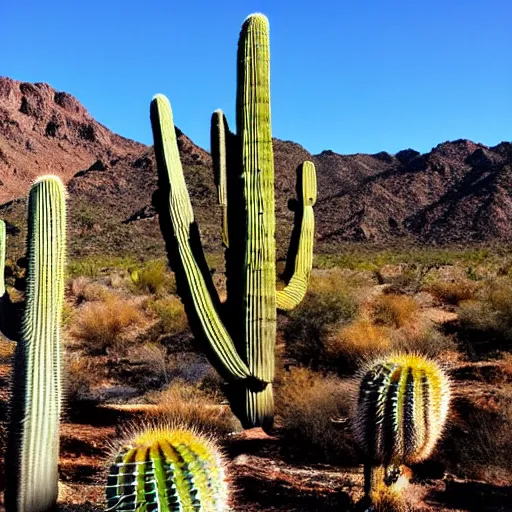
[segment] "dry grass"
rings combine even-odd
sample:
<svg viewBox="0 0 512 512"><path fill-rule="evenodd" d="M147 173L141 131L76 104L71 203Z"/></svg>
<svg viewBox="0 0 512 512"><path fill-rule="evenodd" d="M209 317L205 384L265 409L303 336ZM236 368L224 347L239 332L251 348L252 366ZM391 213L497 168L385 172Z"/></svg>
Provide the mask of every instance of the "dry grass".
<svg viewBox="0 0 512 512"><path fill-rule="evenodd" d="M388 327L374 324L368 319L364 318L359 318L349 325L342 327L335 335L330 337L326 344L326 349L329 356L335 364L339 373L353 372L362 362L391 350L391 331Z"/></svg>
<svg viewBox="0 0 512 512"><path fill-rule="evenodd" d="M65 396L65 400L68 405L72 406L77 403L88 399L91 387L100 383L105 377L104 367L95 360L75 353L67 353L66 362L64 385L66 391Z"/></svg>
<svg viewBox="0 0 512 512"><path fill-rule="evenodd" d="M104 301L113 296L112 291L104 285L94 281L92 279L85 276L79 276L73 279L72 279L68 287L68 296L73 299L76 305L80 305L84 302Z"/></svg>
<svg viewBox="0 0 512 512"><path fill-rule="evenodd" d="M188 321L183 304L177 296L172 295L164 298L148 301L147 306L150 311L157 316L157 324L155 328L160 335L171 336L185 331L188 327Z"/></svg>
<svg viewBox="0 0 512 512"><path fill-rule="evenodd" d="M93 302L85 304L78 314L75 323L71 328L71 333L74 338L82 342L86 350L92 354L106 354L108 349L116 346L123 340L123 336L131 329L141 324L143 318L139 309L129 301L113 296L104 301Z"/></svg>
<svg viewBox="0 0 512 512"><path fill-rule="evenodd" d="M420 308L419 304L411 297L399 295L390 294L378 296L374 301L372 315L375 322L381 325L398 328L404 327L417 319Z"/></svg>
<svg viewBox="0 0 512 512"><path fill-rule="evenodd" d="M391 346L393 351L420 354L427 357L436 357L445 352L455 352L457 349L457 345L453 337L444 334L434 327L429 327L417 329L417 328L406 327L401 329L392 331L390 335L391 339Z"/></svg>
<svg viewBox="0 0 512 512"><path fill-rule="evenodd" d="M351 381L344 381L334 377L326 377L305 368L293 368L282 377L281 384L276 390L276 411L286 433L286 438L301 447L301 455L309 456L317 460L329 461L349 464L356 460L355 447L348 423L350 403L349 397L354 394L355 384Z"/></svg>
<svg viewBox="0 0 512 512"><path fill-rule="evenodd" d="M468 280L453 280L451 281L437 281L428 285L425 290L432 294L433 296L443 303L451 305L459 305L461 302L473 299L476 295L479 286L474 281Z"/></svg>
<svg viewBox="0 0 512 512"><path fill-rule="evenodd" d="M137 344L130 348L129 357L132 362L142 363L146 367L149 369L151 374L156 376L168 386L170 380L169 369L170 371L166 347L158 343L149 342L147 343Z"/></svg>
<svg viewBox="0 0 512 512"><path fill-rule="evenodd" d="M2 336L0 336L0 361L5 362L10 361L14 354L16 346L16 343L8 340Z"/></svg>
<svg viewBox="0 0 512 512"><path fill-rule="evenodd" d="M512 451L512 392L509 390L504 392L493 393L491 400L482 400L478 403L465 399L460 399L456 405L456 412L451 430L444 441L446 456L446 463L453 472L462 477L504 483L512 481L512 459L509 455Z"/></svg>
<svg viewBox="0 0 512 512"><path fill-rule="evenodd" d="M490 281L480 292L474 300L461 303L457 311L459 318L459 329L458 336L465 344L468 351L473 355L483 351L491 351L497 349L510 350L512 339L512 278L502 278Z"/></svg>
<svg viewBox="0 0 512 512"><path fill-rule="evenodd" d="M422 354L428 357L434 357L446 351L456 351L457 345L452 336L445 335L428 323L421 321L414 323L409 322L404 327L396 328L372 322L369 318L363 315L348 325L343 326L326 340L325 349L332 368L336 370L340 375L352 374L363 364L385 354L395 352L402 352Z"/></svg>
<svg viewBox="0 0 512 512"><path fill-rule="evenodd" d="M345 292L309 292L300 305L289 313L289 321L284 330L284 337L286 344L286 355L301 363L316 368L325 362L327 355L325 349L325 345L331 330L337 326L350 322L356 315L358 308L358 304L352 296Z"/></svg>
<svg viewBox="0 0 512 512"><path fill-rule="evenodd" d="M167 263L163 260L153 260L146 263L142 269L134 270L131 274L133 285L136 291L140 293L155 295L160 296L165 293L176 293L176 285L174 275L167 269Z"/></svg>
<svg viewBox="0 0 512 512"><path fill-rule="evenodd" d="M207 393L181 379L175 379L169 387L165 390L148 394L147 398L149 402L158 405L158 409L154 414L160 419L164 419L172 423L178 423L188 428L194 428L200 431L221 436L240 431L241 425L231 411L228 405L223 404L223 398L220 394Z"/></svg>

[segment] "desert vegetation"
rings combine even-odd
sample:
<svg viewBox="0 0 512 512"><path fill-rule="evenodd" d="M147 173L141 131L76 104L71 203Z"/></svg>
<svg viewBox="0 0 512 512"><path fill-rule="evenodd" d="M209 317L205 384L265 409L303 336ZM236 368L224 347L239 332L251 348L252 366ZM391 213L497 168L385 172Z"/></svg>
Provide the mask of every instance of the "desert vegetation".
<svg viewBox="0 0 512 512"><path fill-rule="evenodd" d="M7 224L0 222L1 315L0 376L6 384L1 396L0 439L5 457L2 478L6 511L45 511L57 505L63 510L151 510L220 512L225 511L300 511L505 510L512 499L512 466L506 454L512 450L512 258L502 247L446 248L403 246L383 249L355 243L313 256L317 180L314 163L305 160L297 168L288 258L276 258L273 147L270 127L268 21L258 13L243 22L239 49L238 134L231 134L221 110L212 115L212 154L221 225L218 236L226 250L203 253L180 157L180 146L168 99L158 94L150 104L159 185L153 201L169 260L155 244L156 258L139 250L125 255L121 250L131 217L118 226L110 217L106 244L82 255L79 248L66 260L66 214L64 184L55 176L44 176L32 186L28 199L27 256L15 259L16 250L5 251ZM98 209L84 201L74 214L74 235L90 242L101 229L97 223ZM244 167L244 188L231 181L229 167ZM231 138L238 137L242 154L232 154ZM103 172L106 166L99 160L86 171ZM150 221L156 213L144 210L134 216ZM150 158L136 160L137 169L150 168ZM87 125L79 132L93 138L95 127ZM193 186L208 194L192 171ZM387 225L399 227L391 217Z"/></svg>

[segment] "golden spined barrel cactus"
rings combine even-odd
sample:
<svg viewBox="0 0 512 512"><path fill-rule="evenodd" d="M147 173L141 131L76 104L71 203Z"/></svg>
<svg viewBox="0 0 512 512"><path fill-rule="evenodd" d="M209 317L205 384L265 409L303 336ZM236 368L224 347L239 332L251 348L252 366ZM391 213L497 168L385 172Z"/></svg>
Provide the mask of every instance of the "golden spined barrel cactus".
<svg viewBox="0 0 512 512"><path fill-rule="evenodd" d="M221 304L207 267L184 178L177 145L170 103L163 95L156 95L151 104L151 117L158 173L158 192L155 196L155 203L171 266L176 273L178 291L184 302L191 327L198 339L205 341L211 361L229 384L229 396L232 409L246 428L261 426L268 431L272 427L274 412L273 389L277 314L276 309L288 310L296 306L305 295L313 258L314 224L313 206L316 199L316 175L314 165L307 161L298 171L298 198L295 219L296 226L290 247L286 289L276 291L275 207L274 200L274 160L271 129L269 25L266 16L254 13L246 19L241 30L238 47L236 114L237 134L230 133L223 112L217 110L212 117L212 154L219 201L222 211L222 240L226 250L227 301Z"/></svg>
<svg viewBox="0 0 512 512"><path fill-rule="evenodd" d="M111 467L106 489L107 511L208 512L222 512L228 510L228 492L223 460L219 450L212 440L204 436L186 429L165 427L147 429L135 435L119 450Z"/></svg>
<svg viewBox="0 0 512 512"><path fill-rule="evenodd" d="M365 493L373 502L381 492L391 493L399 491L402 485L406 483L400 476L404 474L403 465L409 465L425 460L431 453L444 428L449 408L450 387L448 378L435 362L416 355L396 354L372 364L361 378L358 401L352 422L356 439L365 457Z"/></svg>
<svg viewBox="0 0 512 512"><path fill-rule="evenodd" d="M106 490L107 510L118 511L201 512L221 512L228 509L228 492L222 455L214 442L207 437L187 429L166 427L153 427L133 435L118 452L110 469Z"/></svg>

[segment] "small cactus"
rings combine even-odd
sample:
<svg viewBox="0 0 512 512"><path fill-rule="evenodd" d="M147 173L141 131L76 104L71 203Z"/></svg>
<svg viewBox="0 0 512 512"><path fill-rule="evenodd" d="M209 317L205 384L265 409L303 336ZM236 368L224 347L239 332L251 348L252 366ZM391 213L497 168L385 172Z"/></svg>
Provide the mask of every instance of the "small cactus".
<svg viewBox="0 0 512 512"><path fill-rule="evenodd" d="M270 64L269 23L264 15L256 13L249 16L242 25L238 46L237 61L236 134L230 131L222 110L215 111L211 120L212 157L219 202L222 212L222 241L226 251L227 300L222 304L214 286L204 256L181 165L170 103L164 95L156 95L151 104L151 120L154 137L158 176L158 192L155 196L155 203L171 266L176 274L178 291L184 302L191 328L204 345L212 363L229 384L228 393L232 409L246 429L261 426L266 432L272 428L274 413L273 384L274 379L277 309L290 310L302 300L305 294L313 260L314 222L313 206L316 199L316 172L313 162L305 162L298 170L298 196L294 229L289 250L284 290L276 290L274 170L270 100Z"/></svg>
<svg viewBox="0 0 512 512"><path fill-rule="evenodd" d="M119 450L111 467L106 489L107 511L130 511L191 512L221 512L227 510L228 495L223 460L217 447L209 438L186 429L166 427L156 427L147 429L135 435Z"/></svg>
<svg viewBox="0 0 512 512"><path fill-rule="evenodd" d="M448 378L435 362L416 355L395 354L374 363L363 376L360 383L359 396L353 420L353 426L356 439L365 456L365 493L373 501L375 495L381 490L398 490L405 482L400 478L404 473L402 466L420 462L430 455L443 430L448 412L450 391Z"/></svg>

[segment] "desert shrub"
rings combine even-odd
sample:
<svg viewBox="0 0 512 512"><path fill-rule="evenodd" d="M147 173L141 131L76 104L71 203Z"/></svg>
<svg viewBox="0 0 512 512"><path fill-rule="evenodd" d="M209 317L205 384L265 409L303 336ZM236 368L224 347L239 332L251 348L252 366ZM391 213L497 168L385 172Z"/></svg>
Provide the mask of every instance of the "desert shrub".
<svg viewBox="0 0 512 512"><path fill-rule="evenodd" d="M326 349L332 364L340 374L352 373L360 366L361 362L369 360L391 349L390 328L383 326L374 324L369 320L365 318L360 318L338 330L333 336L330 336L326 343Z"/></svg>
<svg viewBox="0 0 512 512"><path fill-rule="evenodd" d="M382 276L382 271L377 271L377 278L379 283L384 284L388 284L384 291L385 294L402 295L413 295L419 292L423 284L425 276L432 266L418 265L413 264L405 267L400 273L386 278Z"/></svg>
<svg viewBox="0 0 512 512"><path fill-rule="evenodd" d="M100 383L101 379L104 377L103 372L103 367L93 360L83 355L67 352L64 381L65 395L65 403L71 407L77 403L84 401L90 400L90 395L91 387Z"/></svg>
<svg viewBox="0 0 512 512"><path fill-rule="evenodd" d="M349 411L351 404L350 397L355 391L355 383L341 380L331 376L323 376L308 369L298 367L290 369L283 377L281 383L276 390L276 411L280 421L283 425L285 438L296 446L300 446L301 456L311 457L320 461L349 464L356 460L356 452L348 421Z"/></svg>
<svg viewBox="0 0 512 512"><path fill-rule="evenodd" d="M164 419L172 423L175 422L189 428L195 428L201 431L222 436L241 430L241 425L231 411L228 404L224 404L223 396L218 393L208 393L202 390L197 386L180 379L174 379L168 388L162 391L154 392L147 395L147 401L158 406L154 413L159 419Z"/></svg>
<svg viewBox="0 0 512 512"><path fill-rule="evenodd" d="M512 280L505 278L490 282L480 293L475 300L461 303L457 311L459 319L459 326L458 335L468 351L473 354L485 351L499 349L511 350L512 337Z"/></svg>
<svg viewBox="0 0 512 512"><path fill-rule="evenodd" d="M325 344L330 331L334 326L350 322L356 315L358 308L357 302L349 293L342 292L308 293L300 305L289 313L289 321L284 329L284 336L287 355L299 362L317 368L326 357Z"/></svg>
<svg viewBox="0 0 512 512"><path fill-rule="evenodd" d="M103 301L112 296L112 292L105 286L97 282L93 281L89 278L85 276L78 276L70 281L68 288L68 294L71 299L72 297L77 305L87 301Z"/></svg>
<svg viewBox="0 0 512 512"><path fill-rule="evenodd" d="M137 307L131 303L115 296L113 296L104 301L98 301L85 304L77 316L76 322L71 329L72 336L83 343L86 350L94 354L106 354L108 349L113 347L119 343L130 328L134 327L141 323L142 319L142 315Z"/></svg>
<svg viewBox="0 0 512 512"><path fill-rule="evenodd" d="M161 299L153 300L148 301L147 306L150 311L157 316L157 324L155 327L156 331L161 335L170 336L180 333L186 330L188 326L188 320L182 302L177 296L172 295Z"/></svg>
<svg viewBox="0 0 512 512"><path fill-rule="evenodd" d="M510 482L512 478L512 458L506 455L512 453L512 394L512 393L493 393L493 399L485 403L476 403L465 398L459 398L454 405L455 413L451 428L447 434L443 444L443 454L450 470L462 477L488 481L498 480L504 482Z"/></svg>
<svg viewBox="0 0 512 512"><path fill-rule="evenodd" d="M8 340L4 337L0 335L0 362L9 362L13 356L15 351L16 345L14 342Z"/></svg>
<svg viewBox="0 0 512 512"><path fill-rule="evenodd" d="M121 270L126 270L131 267L133 267L135 263L132 258L104 255L96 255L75 259L68 259L66 267L66 271L68 278L73 278L81 276L96 278L101 275L112 269Z"/></svg>
<svg viewBox="0 0 512 512"><path fill-rule="evenodd" d="M167 268L167 263L163 260L153 260L146 263L142 268L131 271L131 276L134 288L140 293L148 294L161 295L164 291L170 293L176 293L176 285L174 277Z"/></svg>
<svg viewBox="0 0 512 512"><path fill-rule="evenodd" d="M132 363L134 362L142 365L142 369L146 377L155 377L167 385L169 384L170 377L169 372L169 367L166 347L158 343L148 342L149 343L135 344L129 351L129 358Z"/></svg>
<svg viewBox="0 0 512 512"><path fill-rule="evenodd" d="M475 297L477 290L477 284L469 279L467 280L437 281L428 285L425 289L441 302L452 305L458 305L463 301L471 300Z"/></svg>
<svg viewBox="0 0 512 512"><path fill-rule="evenodd" d="M434 327L429 327L421 329L412 329L406 327L398 330L394 330L390 332L391 343L391 347L393 351L421 354L427 357L435 357L440 355L441 353L449 351L453 352L457 350L457 344L452 336L444 334Z"/></svg>
<svg viewBox="0 0 512 512"><path fill-rule="evenodd" d="M376 298L373 304L373 318L375 323L392 327L399 328L404 326L411 322L416 318L420 308L418 303L412 298L407 296L390 294L388 295L382 295Z"/></svg>

